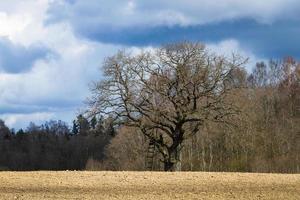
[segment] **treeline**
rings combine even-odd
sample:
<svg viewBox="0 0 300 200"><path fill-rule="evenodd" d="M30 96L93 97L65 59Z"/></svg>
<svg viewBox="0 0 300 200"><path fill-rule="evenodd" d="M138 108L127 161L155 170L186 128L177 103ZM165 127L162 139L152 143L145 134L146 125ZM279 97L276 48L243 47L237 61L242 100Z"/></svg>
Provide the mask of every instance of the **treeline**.
<svg viewBox="0 0 300 200"><path fill-rule="evenodd" d="M237 68L230 73L231 79L230 84L236 85L234 92L229 95L229 101L240 108L239 114L232 119L232 124L215 123L208 121L199 129L198 133L184 140L182 147L181 162L182 170L189 171L231 171L300 173L300 64L291 58L287 58L282 61L276 61L272 60L268 63L258 63L250 74L242 68ZM146 170L145 159L148 153L149 139L136 128L123 126L115 127L111 118L105 119L101 117L88 119L81 115L74 122L73 127L69 128L66 123L59 121L51 121L39 126L31 123L26 130L12 131L5 126L4 122L0 120L0 169L5 170L110 170ZM163 170L163 164L161 154L155 150L153 170Z"/></svg>
<svg viewBox="0 0 300 200"><path fill-rule="evenodd" d="M101 118L98 121L94 116L90 121L81 115L79 115L76 121L74 120L73 128L71 130L65 122L59 121L50 121L40 126L31 123L25 131L21 129L17 133L5 126L4 121L0 120L0 170L81 170L85 169L88 159L102 160L104 156L103 152L105 147L114 135L114 130L108 121Z"/></svg>
<svg viewBox="0 0 300 200"><path fill-rule="evenodd" d="M231 84L235 84L239 86L230 97L231 102L241 108L240 114L232 120L232 124L219 124L211 122L206 122L198 133L184 141L181 158L182 170L189 171L227 171L260 172L300 173L300 64L291 58L287 58L282 61L276 61L272 60L267 64L263 62L257 64L249 75L242 67L232 71L231 76L232 80ZM148 147L147 139L137 129L133 128L123 127L115 138L113 138L106 151L107 158L101 166L105 169L122 170L144 170ZM163 170L162 156L156 151L154 159L154 170Z"/></svg>
<svg viewBox="0 0 300 200"><path fill-rule="evenodd" d="M257 64L250 76L244 70L238 70L233 73L233 77L234 83L242 86L232 97L232 102L235 102L241 109L241 113L237 119L236 127L225 127L221 125L216 126L208 123L199 134L187 141L184 153L187 159L184 163L184 169L190 170L237 171L262 172L274 172L291 173L300 172L300 64L290 57L282 61L271 61L267 64L263 62Z"/></svg>

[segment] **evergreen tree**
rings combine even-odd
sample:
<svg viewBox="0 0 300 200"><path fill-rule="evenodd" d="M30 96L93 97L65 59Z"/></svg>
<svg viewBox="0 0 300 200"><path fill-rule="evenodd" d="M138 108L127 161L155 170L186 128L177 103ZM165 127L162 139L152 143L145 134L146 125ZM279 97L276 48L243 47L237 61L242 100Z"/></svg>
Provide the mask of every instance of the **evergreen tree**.
<svg viewBox="0 0 300 200"><path fill-rule="evenodd" d="M21 135L25 134L24 130L23 129L19 129L16 133L16 135Z"/></svg>
<svg viewBox="0 0 300 200"><path fill-rule="evenodd" d="M78 130L78 126L75 119L74 121L73 119L73 124L72 133L75 135L77 135L79 131Z"/></svg>

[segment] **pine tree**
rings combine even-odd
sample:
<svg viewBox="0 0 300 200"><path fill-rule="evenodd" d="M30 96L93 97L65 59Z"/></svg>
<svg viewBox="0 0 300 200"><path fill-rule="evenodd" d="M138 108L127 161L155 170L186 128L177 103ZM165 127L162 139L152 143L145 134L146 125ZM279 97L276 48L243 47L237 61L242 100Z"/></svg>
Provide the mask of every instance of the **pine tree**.
<svg viewBox="0 0 300 200"><path fill-rule="evenodd" d="M74 121L73 119L73 124L72 133L75 135L77 135L79 131L78 130L78 126L75 119Z"/></svg>

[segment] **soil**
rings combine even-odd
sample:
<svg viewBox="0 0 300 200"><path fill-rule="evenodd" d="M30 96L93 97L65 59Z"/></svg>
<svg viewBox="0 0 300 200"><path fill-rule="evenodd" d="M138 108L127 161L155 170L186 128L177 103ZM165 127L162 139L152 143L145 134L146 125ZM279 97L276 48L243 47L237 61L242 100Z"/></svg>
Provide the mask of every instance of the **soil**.
<svg viewBox="0 0 300 200"><path fill-rule="evenodd" d="M192 172L171 173L157 172L93 172L81 171L43 172L0 172L0 199L28 199L32 200L41 199L103 199L107 200L118 199L126 200L131 199L196 199L210 199L214 200L235 199L264 199L268 200L272 199L293 200L300 200L300 174L265 174L243 173L214 173Z"/></svg>

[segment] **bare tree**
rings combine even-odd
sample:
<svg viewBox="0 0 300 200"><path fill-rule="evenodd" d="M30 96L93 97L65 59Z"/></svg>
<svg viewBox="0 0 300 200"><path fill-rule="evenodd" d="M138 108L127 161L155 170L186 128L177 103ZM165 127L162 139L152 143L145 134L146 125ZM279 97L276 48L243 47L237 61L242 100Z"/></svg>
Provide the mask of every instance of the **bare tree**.
<svg viewBox="0 0 300 200"><path fill-rule="evenodd" d="M91 90L93 94L89 100L90 110L93 114L105 114L111 116L119 123L139 128L141 132L152 140L162 156L165 171L169 171L180 170L181 150L183 141L190 136L196 134L206 120L229 123L226 118L237 113L238 109L231 103L227 97L236 84L231 84L230 75L231 71L236 68L245 63L241 58L233 55L231 59L211 54L205 49L204 44L184 42L175 44L167 45L152 51L143 51L136 55L121 51L115 55L106 59L103 66L104 76L103 80L94 84Z"/></svg>

